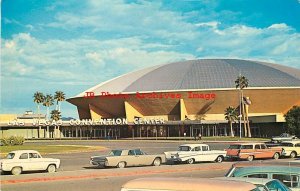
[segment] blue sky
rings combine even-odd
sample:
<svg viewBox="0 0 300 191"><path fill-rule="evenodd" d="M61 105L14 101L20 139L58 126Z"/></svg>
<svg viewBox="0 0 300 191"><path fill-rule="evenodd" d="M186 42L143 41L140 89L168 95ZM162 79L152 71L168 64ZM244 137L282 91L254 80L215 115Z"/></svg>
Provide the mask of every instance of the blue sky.
<svg viewBox="0 0 300 191"><path fill-rule="evenodd" d="M40 91L46 94L53 93L58 90L64 91L69 98L95 85L127 72L155 65L177 61L202 58L237 58L268 61L300 69L300 0L183 0L165 1L93 0L70 0L66 1L56 0L2 0L1 7L1 113L22 113L26 110L36 111L36 107L33 101L33 92ZM63 116L78 117L76 108L65 101L62 105Z"/></svg>

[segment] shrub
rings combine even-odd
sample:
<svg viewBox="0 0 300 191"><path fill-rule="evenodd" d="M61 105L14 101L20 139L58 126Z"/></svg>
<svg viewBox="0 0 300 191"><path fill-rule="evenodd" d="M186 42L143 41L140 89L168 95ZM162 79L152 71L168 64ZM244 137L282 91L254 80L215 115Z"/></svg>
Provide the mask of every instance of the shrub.
<svg viewBox="0 0 300 191"><path fill-rule="evenodd" d="M12 136L8 137L4 137L0 139L1 143L1 145L6 146L20 145L24 145L23 144L25 140L25 138L21 136Z"/></svg>

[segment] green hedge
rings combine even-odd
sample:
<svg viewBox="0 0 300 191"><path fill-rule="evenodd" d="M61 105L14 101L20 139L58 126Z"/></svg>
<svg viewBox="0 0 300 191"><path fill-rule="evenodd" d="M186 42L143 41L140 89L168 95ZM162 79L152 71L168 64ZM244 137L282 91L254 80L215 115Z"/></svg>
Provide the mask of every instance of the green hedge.
<svg viewBox="0 0 300 191"><path fill-rule="evenodd" d="M0 139L1 143L1 145L5 146L9 146L10 144L10 146L17 145L23 145L23 144L25 140L25 138L21 136L11 136L9 137L5 137Z"/></svg>

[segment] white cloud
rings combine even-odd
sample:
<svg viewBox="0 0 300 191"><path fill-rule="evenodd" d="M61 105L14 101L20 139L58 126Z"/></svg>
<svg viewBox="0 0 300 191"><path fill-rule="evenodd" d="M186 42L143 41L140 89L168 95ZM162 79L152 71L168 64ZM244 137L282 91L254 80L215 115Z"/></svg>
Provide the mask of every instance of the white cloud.
<svg viewBox="0 0 300 191"><path fill-rule="evenodd" d="M195 26L202 27L213 27L211 28L216 29L220 23L221 22L214 21L210 21L212 22L207 22L199 23L195 24Z"/></svg>
<svg viewBox="0 0 300 191"><path fill-rule="evenodd" d="M287 30L291 28L284 23L279 23L281 24L273 24L267 28L269 29L273 29L282 30Z"/></svg>

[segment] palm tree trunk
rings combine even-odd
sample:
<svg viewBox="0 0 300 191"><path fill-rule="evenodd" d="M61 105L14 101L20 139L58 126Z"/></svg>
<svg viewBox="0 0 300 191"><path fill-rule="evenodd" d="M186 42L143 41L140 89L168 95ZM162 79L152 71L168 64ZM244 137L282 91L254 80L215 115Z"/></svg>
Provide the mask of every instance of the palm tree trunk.
<svg viewBox="0 0 300 191"><path fill-rule="evenodd" d="M230 121L229 120L231 132L231 137L234 137L233 131L232 122Z"/></svg>
<svg viewBox="0 0 300 191"><path fill-rule="evenodd" d="M247 114L247 119L248 133L248 137L252 137L250 126L249 119L248 115Z"/></svg>
<svg viewBox="0 0 300 191"><path fill-rule="evenodd" d="M58 110L58 100L56 103L56 110Z"/></svg>
<svg viewBox="0 0 300 191"><path fill-rule="evenodd" d="M58 102L58 111L62 110L61 109L61 102Z"/></svg>
<svg viewBox="0 0 300 191"><path fill-rule="evenodd" d="M247 137L248 136L246 124L245 113L245 109L243 101L243 90L241 93L241 101L242 99L241 103L242 111L243 118L244 132L245 137Z"/></svg>
<svg viewBox="0 0 300 191"><path fill-rule="evenodd" d="M49 119L49 107L47 107L46 119Z"/></svg>

